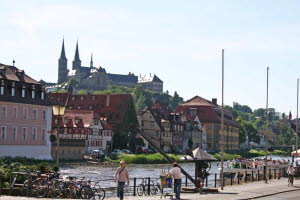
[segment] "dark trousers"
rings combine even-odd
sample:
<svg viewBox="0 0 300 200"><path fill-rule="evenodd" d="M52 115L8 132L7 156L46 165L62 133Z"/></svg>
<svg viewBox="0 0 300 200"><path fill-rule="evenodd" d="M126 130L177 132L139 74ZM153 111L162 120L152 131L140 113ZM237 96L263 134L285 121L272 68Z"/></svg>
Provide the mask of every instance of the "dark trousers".
<svg viewBox="0 0 300 200"><path fill-rule="evenodd" d="M174 192L176 196L177 199L180 199L181 186L182 180L180 179L174 179Z"/></svg>
<svg viewBox="0 0 300 200"><path fill-rule="evenodd" d="M124 190L125 182L118 182L118 187L117 196L121 199L123 199L124 194Z"/></svg>

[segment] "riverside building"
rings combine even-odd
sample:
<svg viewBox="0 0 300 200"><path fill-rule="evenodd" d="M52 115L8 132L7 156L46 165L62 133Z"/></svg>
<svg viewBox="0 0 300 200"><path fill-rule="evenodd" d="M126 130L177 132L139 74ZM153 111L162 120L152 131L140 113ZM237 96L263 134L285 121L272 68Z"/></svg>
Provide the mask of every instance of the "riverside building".
<svg viewBox="0 0 300 200"><path fill-rule="evenodd" d="M13 157L25 157L37 159L45 159L49 160L52 159L51 154L51 145L47 131L51 130L52 109L51 104L46 93L43 85L30 77L23 71L14 66L0 64L0 157L6 156Z"/></svg>

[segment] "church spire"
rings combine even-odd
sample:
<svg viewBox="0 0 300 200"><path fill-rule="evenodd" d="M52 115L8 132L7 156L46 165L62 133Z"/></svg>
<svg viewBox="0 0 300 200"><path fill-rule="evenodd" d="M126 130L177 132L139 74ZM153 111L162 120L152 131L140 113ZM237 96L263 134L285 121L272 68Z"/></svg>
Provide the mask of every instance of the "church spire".
<svg viewBox="0 0 300 200"><path fill-rule="evenodd" d="M79 55L78 41L77 39L76 49L75 54L74 61L81 61Z"/></svg>
<svg viewBox="0 0 300 200"><path fill-rule="evenodd" d="M65 52L64 42L64 38L62 44L61 54L59 59L62 60L67 60Z"/></svg>
<svg viewBox="0 0 300 200"><path fill-rule="evenodd" d="M94 67L93 66L93 54L91 52L91 55L90 68Z"/></svg>

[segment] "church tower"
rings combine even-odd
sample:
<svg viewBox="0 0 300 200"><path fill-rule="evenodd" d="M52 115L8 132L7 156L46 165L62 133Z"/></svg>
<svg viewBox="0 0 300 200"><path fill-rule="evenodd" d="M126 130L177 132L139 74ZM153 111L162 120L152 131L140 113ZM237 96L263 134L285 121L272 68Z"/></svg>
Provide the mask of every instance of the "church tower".
<svg viewBox="0 0 300 200"><path fill-rule="evenodd" d="M65 82L67 79L68 70L67 67L67 59L65 53L64 40L63 38L61 53L60 58L58 60L58 81L57 83L59 84Z"/></svg>
<svg viewBox="0 0 300 200"><path fill-rule="evenodd" d="M93 54L91 54L90 69L91 68L93 68Z"/></svg>
<svg viewBox="0 0 300 200"><path fill-rule="evenodd" d="M77 70L77 69L81 68L81 61L79 55L78 41L77 41L75 54L72 67L73 70Z"/></svg>

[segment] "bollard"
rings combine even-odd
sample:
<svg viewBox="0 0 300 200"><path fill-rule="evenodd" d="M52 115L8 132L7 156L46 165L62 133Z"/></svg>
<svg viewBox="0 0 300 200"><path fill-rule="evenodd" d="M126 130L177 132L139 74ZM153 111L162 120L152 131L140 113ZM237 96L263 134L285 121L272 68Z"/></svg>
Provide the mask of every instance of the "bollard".
<svg viewBox="0 0 300 200"><path fill-rule="evenodd" d="M233 179L232 174L233 176L232 172L230 177L231 181L231 187L233 184Z"/></svg>
<svg viewBox="0 0 300 200"><path fill-rule="evenodd" d="M272 177L271 170L272 169L269 169L269 179L270 181Z"/></svg>
<svg viewBox="0 0 300 200"><path fill-rule="evenodd" d="M206 187L208 187L208 176L206 176Z"/></svg>
<svg viewBox="0 0 300 200"><path fill-rule="evenodd" d="M245 171L245 181L243 182L247 183L247 171Z"/></svg>
<svg viewBox="0 0 300 200"><path fill-rule="evenodd" d="M187 185L188 179L186 175L185 180L185 187L187 187Z"/></svg>
<svg viewBox="0 0 300 200"><path fill-rule="evenodd" d="M136 177L134 177L134 181L133 190L133 196L136 196Z"/></svg>
<svg viewBox="0 0 300 200"><path fill-rule="evenodd" d="M253 178L254 180L253 170L251 173L251 179L252 183L254 181Z"/></svg>
<svg viewBox="0 0 300 200"><path fill-rule="evenodd" d="M274 179L276 179L276 167L274 170Z"/></svg>
<svg viewBox="0 0 300 200"><path fill-rule="evenodd" d="M217 174L215 174L215 189L217 186Z"/></svg>
<svg viewBox="0 0 300 200"><path fill-rule="evenodd" d="M238 172L238 184L240 184L240 172Z"/></svg>
<svg viewBox="0 0 300 200"><path fill-rule="evenodd" d="M257 172L257 180L259 183L259 169Z"/></svg>
<svg viewBox="0 0 300 200"><path fill-rule="evenodd" d="M148 194L150 197L150 177L148 177Z"/></svg>

